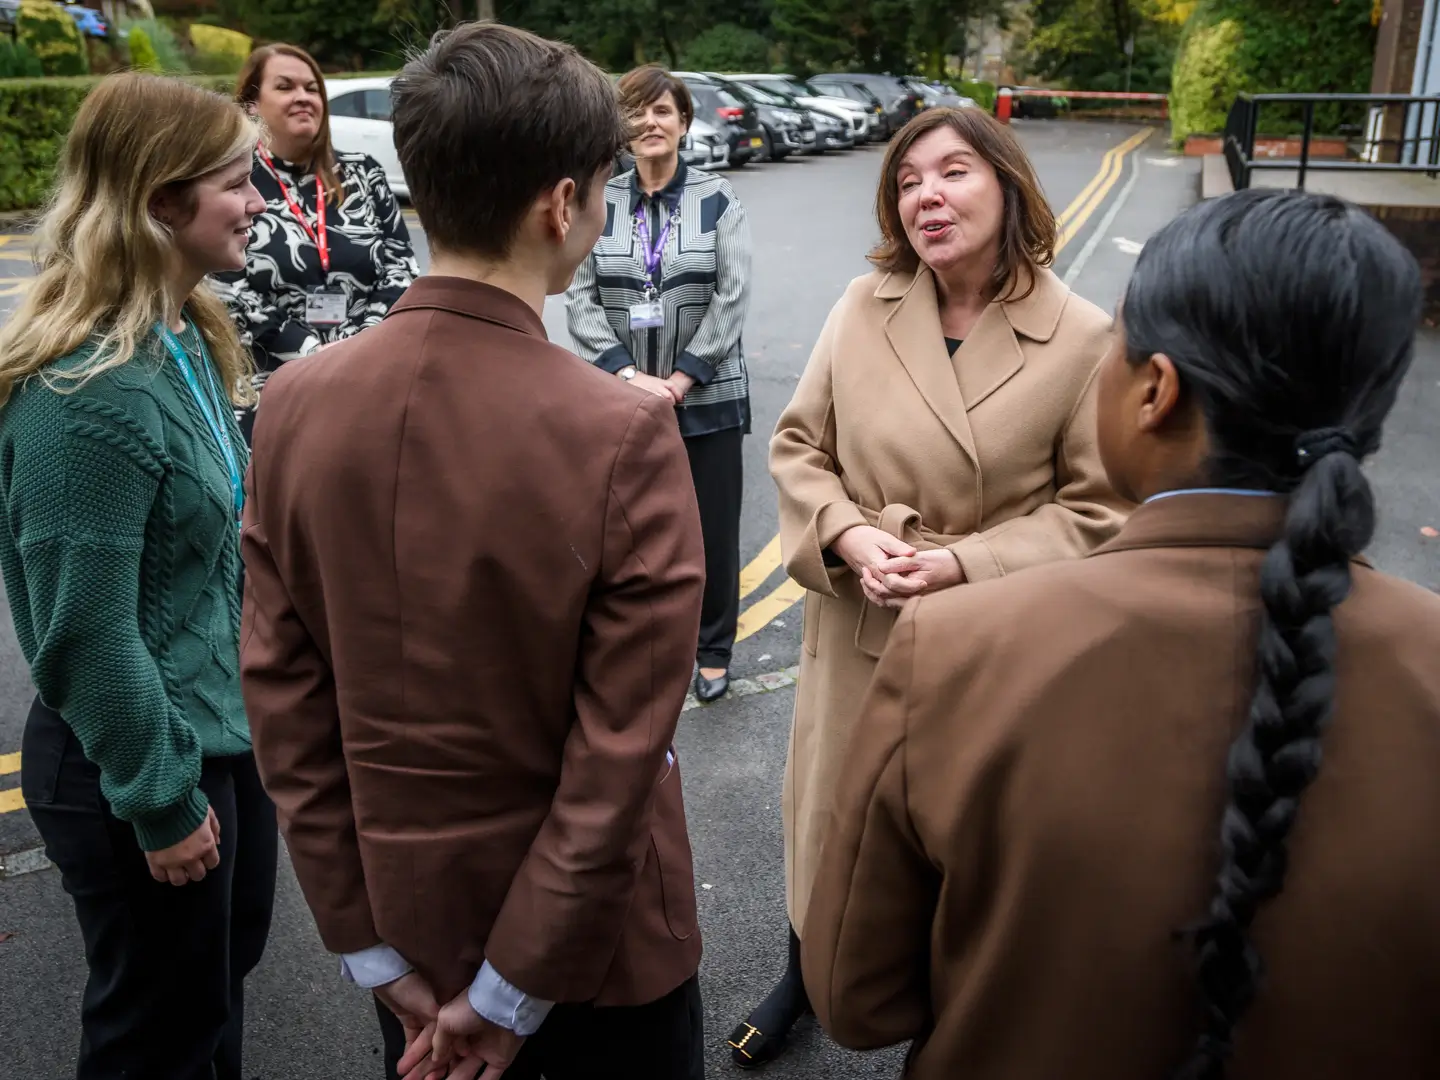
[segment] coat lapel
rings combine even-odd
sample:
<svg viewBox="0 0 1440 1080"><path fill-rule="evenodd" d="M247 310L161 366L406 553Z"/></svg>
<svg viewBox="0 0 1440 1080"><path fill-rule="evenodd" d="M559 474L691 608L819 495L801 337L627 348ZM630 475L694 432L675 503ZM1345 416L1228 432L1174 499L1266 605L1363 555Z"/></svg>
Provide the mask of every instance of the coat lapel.
<svg viewBox="0 0 1440 1080"><path fill-rule="evenodd" d="M892 274L883 279L876 291L876 297L897 300L886 319L885 331L891 346L927 404L978 468L978 459L973 435L966 413L966 404L946 350L940 326L937 297L930 272L923 267L915 276Z"/></svg>

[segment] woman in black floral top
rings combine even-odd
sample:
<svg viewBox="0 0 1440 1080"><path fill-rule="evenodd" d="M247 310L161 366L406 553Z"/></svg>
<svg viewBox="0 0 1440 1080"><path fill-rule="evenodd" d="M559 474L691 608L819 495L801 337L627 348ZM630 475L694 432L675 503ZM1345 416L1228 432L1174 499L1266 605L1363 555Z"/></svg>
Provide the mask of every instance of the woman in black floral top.
<svg viewBox="0 0 1440 1080"><path fill-rule="evenodd" d="M255 360L257 389L283 362L312 353L378 323L419 274L403 215L378 163L368 155L334 152L330 142L328 105L319 68L305 51L282 43L255 50L238 79L237 96L263 123L266 132L252 171L252 180L267 208L252 224L245 270L217 276L217 286ZM254 413L241 418L247 437Z"/></svg>

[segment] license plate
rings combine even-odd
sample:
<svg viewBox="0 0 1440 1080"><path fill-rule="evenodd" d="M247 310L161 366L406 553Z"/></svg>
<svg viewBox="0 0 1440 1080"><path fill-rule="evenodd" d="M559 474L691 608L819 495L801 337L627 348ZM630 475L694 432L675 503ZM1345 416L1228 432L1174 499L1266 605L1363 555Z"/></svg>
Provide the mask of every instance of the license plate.
<svg viewBox="0 0 1440 1080"><path fill-rule="evenodd" d="M750 146L753 148L759 148L763 146L763 139L758 137L752 137L750 140Z"/></svg>

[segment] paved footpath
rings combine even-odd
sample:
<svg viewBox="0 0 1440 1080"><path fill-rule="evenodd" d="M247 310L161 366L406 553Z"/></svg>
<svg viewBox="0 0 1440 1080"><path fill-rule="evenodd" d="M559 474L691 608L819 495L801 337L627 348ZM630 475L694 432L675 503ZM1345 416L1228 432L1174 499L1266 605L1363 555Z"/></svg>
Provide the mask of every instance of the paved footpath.
<svg viewBox="0 0 1440 1080"><path fill-rule="evenodd" d="M876 236L871 211L882 150L871 148L850 154L751 167L728 174L750 214L755 244L754 292L745 341L752 371L756 434L746 445L747 488L742 536L747 637L737 647L735 670L741 692L710 708L688 708L679 732L706 954L702 971L710 1077L736 1077L723 1042L731 1028L768 989L783 967L784 916L779 794L798 654L799 619L774 552L775 498L765 467L765 438L790 395L824 317L849 280L867 269L862 256ZM1139 249L1149 235L1198 197L1198 161L1171 155L1158 132L1134 147L1135 125L1020 121L1016 128L1035 161L1048 195L1068 228L1056 268L1082 296L1113 309ZM343 984L322 948L288 866L282 869L275 925L266 959L249 984L247 1076L265 1080L365 1080L379 1077L378 1040L367 996ZM72 1074L84 964L81 946L56 872L45 870L0 879L0 952L0 1077L62 1080ZM1440 523L1440 491L1435 482L1440 401L1440 334L1430 330L1372 471L1382 501L1382 523L1372 553L1382 567L1440 589L1440 542L1420 530ZM793 1050L764 1075L845 1080L898 1075L899 1052L858 1055L840 1051L810 1024L798 1029ZM12 771L30 689L6 618L0 613L0 774ZM0 859L34 847L37 840L23 810L3 811L19 776L0 775ZM0 319L23 287L24 259L5 261L27 243L22 237L0 241ZM563 309L553 302L545 320L553 338L565 343Z"/></svg>

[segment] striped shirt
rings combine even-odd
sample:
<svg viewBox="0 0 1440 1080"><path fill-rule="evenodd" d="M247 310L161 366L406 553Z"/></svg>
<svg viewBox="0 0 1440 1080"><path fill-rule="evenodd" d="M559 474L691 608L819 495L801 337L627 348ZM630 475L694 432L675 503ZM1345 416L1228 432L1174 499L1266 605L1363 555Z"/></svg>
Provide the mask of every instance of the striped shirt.
<svg viewBox="0 0 1440 1080"><path fill-rule="evenodd" d="M747 371L741 339L749 298L750 238L745 212L728 181L719 176L689 169L682 160L672 181L652 198L643 194L635 170L614 177L606 186L607 221L600 239L575 276L566 299L569 332L580 355L605 370L615 373L632 364L640 371L663 379L678 369L697 380L677 410L681 434L687 437L740 428L749 432L751 419ZM651 244L659 238L667 220L675 216L653 279L663 311L663 327L631 330L630 308L647 300L645 261L635 214L644 212Z"/></svg>

